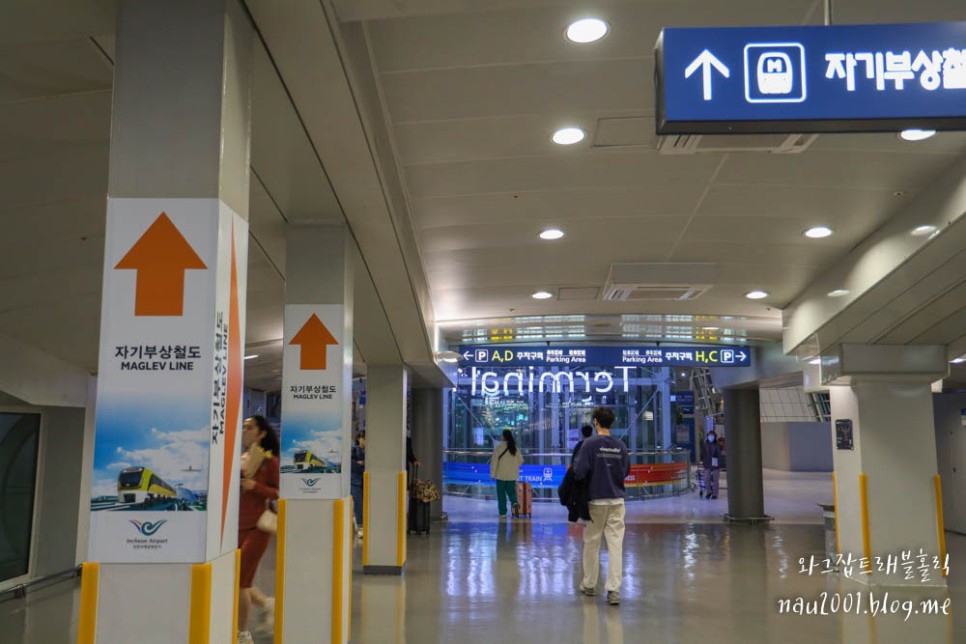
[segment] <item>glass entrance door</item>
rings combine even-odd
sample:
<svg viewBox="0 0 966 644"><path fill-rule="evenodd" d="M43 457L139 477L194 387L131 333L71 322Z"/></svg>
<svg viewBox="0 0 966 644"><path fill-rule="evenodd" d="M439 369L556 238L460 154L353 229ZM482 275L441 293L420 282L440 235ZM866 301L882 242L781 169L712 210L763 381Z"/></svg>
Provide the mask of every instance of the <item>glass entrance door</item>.
<svg viewBox="0 0 966 644"><path fill-rule="evenodd" d="M0 412L0 582L27 574L29 567L31 536L33 517L40 421L40 414Z"/></svg>

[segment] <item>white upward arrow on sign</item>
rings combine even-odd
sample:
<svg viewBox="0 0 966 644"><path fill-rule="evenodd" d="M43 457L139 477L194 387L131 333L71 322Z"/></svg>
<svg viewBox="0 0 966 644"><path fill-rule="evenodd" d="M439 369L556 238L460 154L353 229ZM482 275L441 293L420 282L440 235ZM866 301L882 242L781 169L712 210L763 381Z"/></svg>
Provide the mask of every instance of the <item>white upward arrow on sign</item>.
<svg viewBox="0 0 966 644"><path fill-rule="evenodd" d="M726 78L730 78L730 72L729 68L713 55L709 50L705 49L685 70L685 79L690 78L699 67L702 69L703 79L703 97L706 102L712 100L711 71L712 66Z"/></svg>

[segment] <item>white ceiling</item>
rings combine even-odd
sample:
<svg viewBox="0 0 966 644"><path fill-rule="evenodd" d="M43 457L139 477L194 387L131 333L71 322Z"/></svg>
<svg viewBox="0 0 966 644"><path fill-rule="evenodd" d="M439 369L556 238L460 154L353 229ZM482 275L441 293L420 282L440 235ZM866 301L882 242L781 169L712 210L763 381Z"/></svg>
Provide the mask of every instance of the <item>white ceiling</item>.
<svg viewBox="0 0 966 644"><path fill-rule="evenodd" d="M818 24L823 19L822 2L611 2L587 4L536 1L488 3L486 12L473 2L362 2L335 2L344 19L365 19L374 72L379 81L409 195L411 212L437 315L447 329L461 329L460 320L575 313L609 316L638 313L741 316L773 319L771 329L754 329L750 337L779 338L781 309L846 252L899 211L966 151L966 134L952 132L912 146L892 134L822 135L801 154L741 152L670 156L659 153L654 128L653 45L662 26L691 25ZM536 301L529 297L535 290L603 286L611 262L714 262L720 277L707 294L691 302ZM591 13L609 21L612 30L602 42L586 45L570 44L561 34L576 13ZM961 4L905 3L905 12L919 19L966 16ZM554 146L549 136L562 125L577 125L591 134L585 142L569 147ZM883 2L836 2L836 9L877 21ZM819 223L837 231L830 239L809 240L800 233ZM552 225L568 233L561 241L541 242L536 233ZM757 303L742 296L754 289L768 290L772 297ZM900 15L903 8L888 5L885 12Z"/></svg>
<svg viewBox="0 0 966 644"><path fill-rule="evenodd" d="M663 26L821 24L822 0L681 0L589 3L551 0L339 0L320 4L246 1L259 29L254 68L248 323L248 386L278 387L286 231L292 223L344 216L361 247L357 361L408 360L426 344L413 329L438 322L446 338L667 338L779 340L782 309L849 251L894 217L966 154L966 133L947 133L917 144L902 143L893 134L821 135L802 153L712 152L693 155L661 155L653 128L653 44ZM0 333L96 372L116 2L102 0L12 0L0 8L0 301ZM600 288L615 262L712 262L718 264L717 282L705 295L691 302L618 302L589 299L535 301L529 295L538 289ZM838 22L966 19L962 0L839 0L833 4ZM334 38L356 107L340 111L322 103L334 93L294 34L279 28L282 5L320 42ZM611 31L600 43L577 46L561 36L570 19L592 13L609 20ZM966 295L953 279L936 315L953 322L966 306ZM576 123L591 133L587 141L564 149L549 142L552 131ZM817 223L830 225L837 233L825 240L807 240L800 232ZM535 235L551 225L568 233L559 241L543 242ZM742 294L761 287L772 295L755 303ZM321 27L336 17L343 22L334 34Z"/></svg>

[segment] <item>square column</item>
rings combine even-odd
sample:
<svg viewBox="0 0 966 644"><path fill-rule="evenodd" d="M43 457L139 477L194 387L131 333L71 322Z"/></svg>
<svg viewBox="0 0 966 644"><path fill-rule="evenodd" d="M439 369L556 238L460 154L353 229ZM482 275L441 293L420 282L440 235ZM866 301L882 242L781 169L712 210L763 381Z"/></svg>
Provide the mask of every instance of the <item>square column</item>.
<svg viewBox="0 0 966 644"><path fill-rule="evenodd" d="M287 236L280 471L281 485L277 542L275 644L286 642L348 642L351 588L351 514L350 509L351 385L353 346L352 318L353 305L352 240L345 224L290 226Z"/></svg>
<svg viewBox="0 0 966 644"><path fill-rule="evenodd" d="M838 551L853 558L853 578L871 585L894 586L945 585L945 577L932 564L946 555L941 520L941 483L938 478L931 382L946 373L945 351L940 347L844 345L832 359L823 355L823 379L830 385ZM920 570L920 552L926 555L927 571Z"/></svg>
<svg viewBox="0 0 966 644"><path fill-rule="evenodd" d="M367 413L364 529L363 558L364 572L368 574L401 574L406 562L407 513L406 432L407 419L406 412L407 372L402 365L394 366L369 366L367 370Z"/></svg>
<svg viewBox="0 0 966 644"><path fill-rule="evenodd" d="M252 29L238 0L121 1L118 16L99 363L98 370L88 561L83 570L78 642L84 644L126 642L234 642L236 632L238 480L247 279L249 136Z"/></svg>
<svg viewBox="0 0 966 644"><path fill-rule="evenodd" d="M756 523L768 522L772 519L764 513L760 412L760 393L756 386L752 389L725 389L724 394L724 407L727 444L728 512L724 519L735 522Z"/></svg>

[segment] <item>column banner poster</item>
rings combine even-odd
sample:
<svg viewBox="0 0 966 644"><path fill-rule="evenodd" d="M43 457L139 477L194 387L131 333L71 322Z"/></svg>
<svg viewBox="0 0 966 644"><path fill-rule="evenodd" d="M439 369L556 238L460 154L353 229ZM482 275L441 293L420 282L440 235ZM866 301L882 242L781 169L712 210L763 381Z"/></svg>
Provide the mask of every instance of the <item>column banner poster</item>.
<svg viewBox="0 0 966 644"><path fill-rule="evenodd" d="M247 278L248 224L217 199L111 199L108 206L96 411L89 560L116 563L205 562L237 547L238 470L243 382L244 313Z"/></svg>
<svg viewBox="0 0 966 644"><path fill-rule="evenodd" d="M344 345L345 314L344 305L286 305L284 315L284 340L281 426L281 494L284 498L307 499L329 499L342 497L343 464L347 462L349 448L344 418L345 397L351 393L347 389L348 375L352 364L346 364Z"/></svg>

